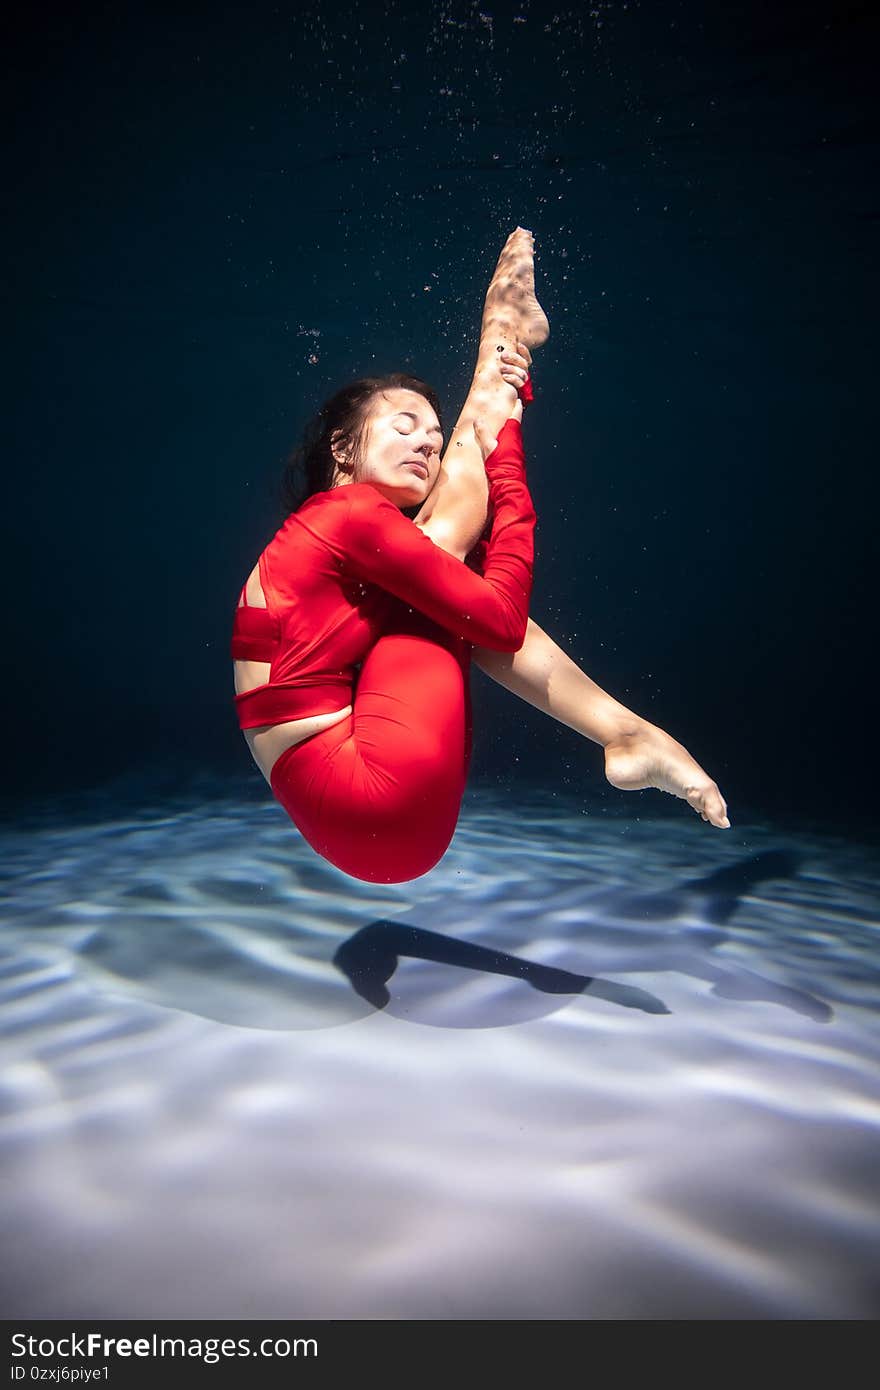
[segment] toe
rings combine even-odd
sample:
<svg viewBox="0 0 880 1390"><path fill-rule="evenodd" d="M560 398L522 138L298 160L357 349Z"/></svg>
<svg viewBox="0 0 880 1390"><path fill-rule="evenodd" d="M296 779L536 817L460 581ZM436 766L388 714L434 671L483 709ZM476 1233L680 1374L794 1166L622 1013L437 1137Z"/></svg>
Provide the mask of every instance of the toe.
<svg viewBox="0 0 880 1390"><path fill-rule="evenodd" d="M720 828L730 828L730 823L727 813L727 806L717 786L713 783L707 793L706 800L706 807L708 818L712 824Z"/></svg>
<svg viewBox="0 0 880 1390"><path fill-rule="evenodd" d="M727 816L727 807L715 782L709 782L702 786L692 786L686 789L685 795L689 805L699 814L704 822L710 823L720 828L730 828L730 822Z"/></svg>

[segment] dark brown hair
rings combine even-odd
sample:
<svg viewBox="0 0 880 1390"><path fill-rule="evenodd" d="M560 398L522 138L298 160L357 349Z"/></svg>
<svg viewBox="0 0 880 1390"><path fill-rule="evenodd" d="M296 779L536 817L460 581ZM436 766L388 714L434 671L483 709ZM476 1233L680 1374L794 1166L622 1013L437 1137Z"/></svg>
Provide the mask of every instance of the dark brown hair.
<svg viewBox="0 0 880 1390"><path fill-rule="evenodd" d="M300 442L292 451L286 462L281 484L281 503L284 516L294 511L311 495L330 489L336 466L331 445L348 452L353 461L357 461L363 440L365 424L372 398L381 392L392 389L406 389L421 395L440 418L438 397L431 387L419 379L404 373L391 373L377 377L361 378L337 391L320 409L306 427Z"/></svg>

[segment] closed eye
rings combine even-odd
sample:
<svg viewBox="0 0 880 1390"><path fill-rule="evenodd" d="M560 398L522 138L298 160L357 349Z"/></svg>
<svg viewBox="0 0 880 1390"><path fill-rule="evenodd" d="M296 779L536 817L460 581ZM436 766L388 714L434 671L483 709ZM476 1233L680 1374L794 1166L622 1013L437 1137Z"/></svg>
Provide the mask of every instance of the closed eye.
<svg viewBox="0 0 880 1390"><path fill-rule="evenodd" d="M418 416L413 412L403 411L398 413L398 418L403 417L412 422L413 426L418 425ZM429 428L428 433L436 434L442 436L442 431L439 425Z"/></svg>

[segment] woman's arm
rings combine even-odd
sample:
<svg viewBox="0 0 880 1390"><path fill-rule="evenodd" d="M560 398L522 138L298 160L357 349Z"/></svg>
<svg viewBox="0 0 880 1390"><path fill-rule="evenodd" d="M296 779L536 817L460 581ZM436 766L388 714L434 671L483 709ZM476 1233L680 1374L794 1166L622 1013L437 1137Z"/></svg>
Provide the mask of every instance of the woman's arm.
<svg viewBox="0 0 880 1390"><path fill-rule="evenodd" d="M478 448L488 450L485 465L493 507L493 521L482 577L436 544L368 483L348 486L348 508L341 513L332 547L344 572L387 590L458 636L492 649L514 651L524 640L532 585L535 514L525 478L525 466L519 422L512 417L499 432L498 441L478 434Z"/></svg>
<svg viewBox="0 0 880 1390"><path fill-rule="evenodd" d="M647 722L607 694L586 675L535 622L529 619L524 644L513 654L475 648L472 656L477 665L497 682L527 702L605 749L605 774L610 783L621 790L657 788L685 800L704 820L722 828L730 828L726 804L718 787L684 747L663 730Z"/></svg>

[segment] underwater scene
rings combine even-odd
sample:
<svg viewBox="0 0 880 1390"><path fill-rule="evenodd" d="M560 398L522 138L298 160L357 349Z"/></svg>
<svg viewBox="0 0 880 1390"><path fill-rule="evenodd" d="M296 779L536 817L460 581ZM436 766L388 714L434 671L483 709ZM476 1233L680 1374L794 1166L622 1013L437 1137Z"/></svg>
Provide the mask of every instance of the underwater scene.
<svg viewBox="0 0 880 1390"><path fill-rule="evenodd" d="M330 6L311 1L165 17L53 7L18 30L7 77L17 108L8 263L7 420L14 492L8 514L7 772L0 802L0 1217L2 1317L19 1319L860 1320L880 1312L880 892L873 723L873 358L877 225L874 19L855 6L600 0L588 8L538 0ZM327 474L310 484L311 530L348 571L315 517L344 497L369 495L383 533L388 592L443 626L417 558L392 565L394 528L429 496L482 354L529 331L533 398L521 421L528 491L537 517L531 585L528 503L516 460L496 482L498 421L465 441L490 478L485 557L457 590L462 554L442 560L461 612L454 640L494 651L472 669L473 757L451 844L428 870L394 883L350 876L327 847L373 833L403 866L442 809L430 780L392 834L357 804L364 787L324 790L338 735L309 727L287 764L327 826L301 834L266 771L280 753L258 731L365 698L379 619L363 584L385 582L368 555L357 592L324 575L353 638L302 680L276 681L279 606L315 625L318 601L286 595L269 545L292 515L280 490L291 448L323 417ZM534 282L550 335L524 324L522 280L493 319L490 276L515 227L534 232ZM355 417L350 454L322 404L350 382L392 373L430 386ZM461 735L447 736L441 686L412 686L410 716L444 777L462 762ZM635 730L663 752L642 777L603 760ZM242 721L242 689L281 713ZM423 670L418 626L406 670Z"/></svg>

